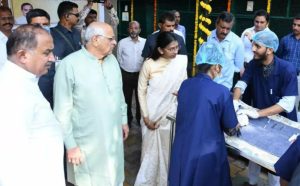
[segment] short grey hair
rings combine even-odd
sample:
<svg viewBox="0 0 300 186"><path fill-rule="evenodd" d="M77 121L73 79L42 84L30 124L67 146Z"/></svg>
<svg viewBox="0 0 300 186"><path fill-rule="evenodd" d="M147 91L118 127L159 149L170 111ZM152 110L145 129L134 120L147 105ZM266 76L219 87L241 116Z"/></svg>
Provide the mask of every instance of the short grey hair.
<svg viewBox="0 0 300 186"><path fill-rule="evenodd" d="M84 37L85 41L88 42L92 39L93 36L99 35L104 36L105 34L103 28L99 27L95 27L94 25L89 25L86 30Z"/></svg>

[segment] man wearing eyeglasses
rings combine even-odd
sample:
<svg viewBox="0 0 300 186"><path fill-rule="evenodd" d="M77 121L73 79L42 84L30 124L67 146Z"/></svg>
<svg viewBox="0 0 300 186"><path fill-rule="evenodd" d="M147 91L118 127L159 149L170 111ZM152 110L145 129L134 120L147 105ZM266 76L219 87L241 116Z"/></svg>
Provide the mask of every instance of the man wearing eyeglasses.
<svg viewBox="0 0 300 186"><path fill-rule="evenodd" d="M61 59L73 52L78 51L81 47L81 40L79 31L73 27L77 24L80 15L78 9L78 5L75 3L68 1L64 1L59 4L57 11L59 19L59 22L56 27L52 28L51 29L51 34L54 40L54 51L53 51L55 56Z"/></svg>
<svg viewBox="0 0 300 186"><path fill-rule="evenodd" d="M127 108L122 89L122 78L119 65L115 57L112 53L113 48L116 46L116 42L113 30L111 26L105 23L93 22L87 28L85 35L85 39L88 43L82 49L69 55L63 59L55 75L54 88L54 113L62 126L68 163L67 162L68 181L75 185L82 186L105 185L122 186L124 179L124 160L123 141L127 138L129 130L127 123Z"/></svg>
<svg viewBox="0 0 300 186"><path fill-rule="evenodd" d="M14 24L14 17L13 17L11 9L10 9L7 7L5 7L1 6L0 9L0 69L2 65L7 59L6 48L6 43L8 39L8 36L12 33L12 29Z"/></svg>

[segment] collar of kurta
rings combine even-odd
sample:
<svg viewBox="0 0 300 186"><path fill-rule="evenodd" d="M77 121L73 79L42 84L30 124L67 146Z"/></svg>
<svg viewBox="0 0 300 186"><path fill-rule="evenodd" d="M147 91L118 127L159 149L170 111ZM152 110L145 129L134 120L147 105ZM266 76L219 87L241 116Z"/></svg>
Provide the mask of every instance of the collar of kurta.
<svg viewBox="0 0 300 186"><path fill-rule="evenodd" d="M32 72L27 71L14 63L8 60L7 60L4 65L5 65L7 69L9 69L10 72L15 74L14 78L28 79L33 82L36 83L37 83L39 79L39 77L35 76L37 75L30 73Z"/></svg>
<svg viewBox="0 0 300 186"><path fill-rule="evenodd" d="M105 59L109 56L106 56L102 59L98 59L97 57L93 55L84 47L81 48L83 49L81 49L85 56L90 60L95 61L101 64L105 62L106 60Z"/></svg>

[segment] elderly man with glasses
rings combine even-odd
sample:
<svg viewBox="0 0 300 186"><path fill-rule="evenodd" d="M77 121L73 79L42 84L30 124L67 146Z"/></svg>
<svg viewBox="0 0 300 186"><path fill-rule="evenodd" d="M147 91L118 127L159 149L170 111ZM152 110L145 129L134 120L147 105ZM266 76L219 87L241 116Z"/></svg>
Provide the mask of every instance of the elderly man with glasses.
<svg viewBox="0 0 300 186"><path fill-rule="evenodd" d="M115 57L112 53L113 48L116 46L116 42L113 30L111 26L105 23L93 22L87 28L85 35L86 45L80 50L71 54L62 60L60 65L56 73L54 83L54 112L59 121L62 124L68 164L67 162L68 181L79 186L106 185L111 185L118 186L123 185L124 177L124 162L123 139L126 139L129 131L127 123L127 108L122 89L122 78L119 65Z"/></svg>

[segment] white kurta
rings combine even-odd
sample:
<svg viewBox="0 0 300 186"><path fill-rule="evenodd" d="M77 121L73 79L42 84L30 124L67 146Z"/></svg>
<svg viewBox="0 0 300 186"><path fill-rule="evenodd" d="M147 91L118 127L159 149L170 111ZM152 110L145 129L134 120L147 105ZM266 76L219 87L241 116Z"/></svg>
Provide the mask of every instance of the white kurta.
<svg viewBox="0 0 300 186"><path fill-rule="evenodd" d="M124 180L124 154L123 147L122 124L127 124L127 111L122 89L122 81L120 69L116 58L112 55L108 55L104 60L102 64L99 63L97 58L91 54L84 48L71 54L62 60L56 72L54 86L54 111L58 119L63 125L65 145L67 149L79 147L84 156L84 162L78 166L74 166L68 162L68 180L78 186L114 186L122 184Z"/></svg>
<svg viewBox="0 0 300 186"><path fill-rule="evenodd" d="M43 96L38 87L38 78L34 75L16 65L10 61L6 61L0 71L0 149L0 186L7 186L28 185L33 186L65 186L63 167L63 144L62 133L58 123L51 109L49 104Z"/></svg>

